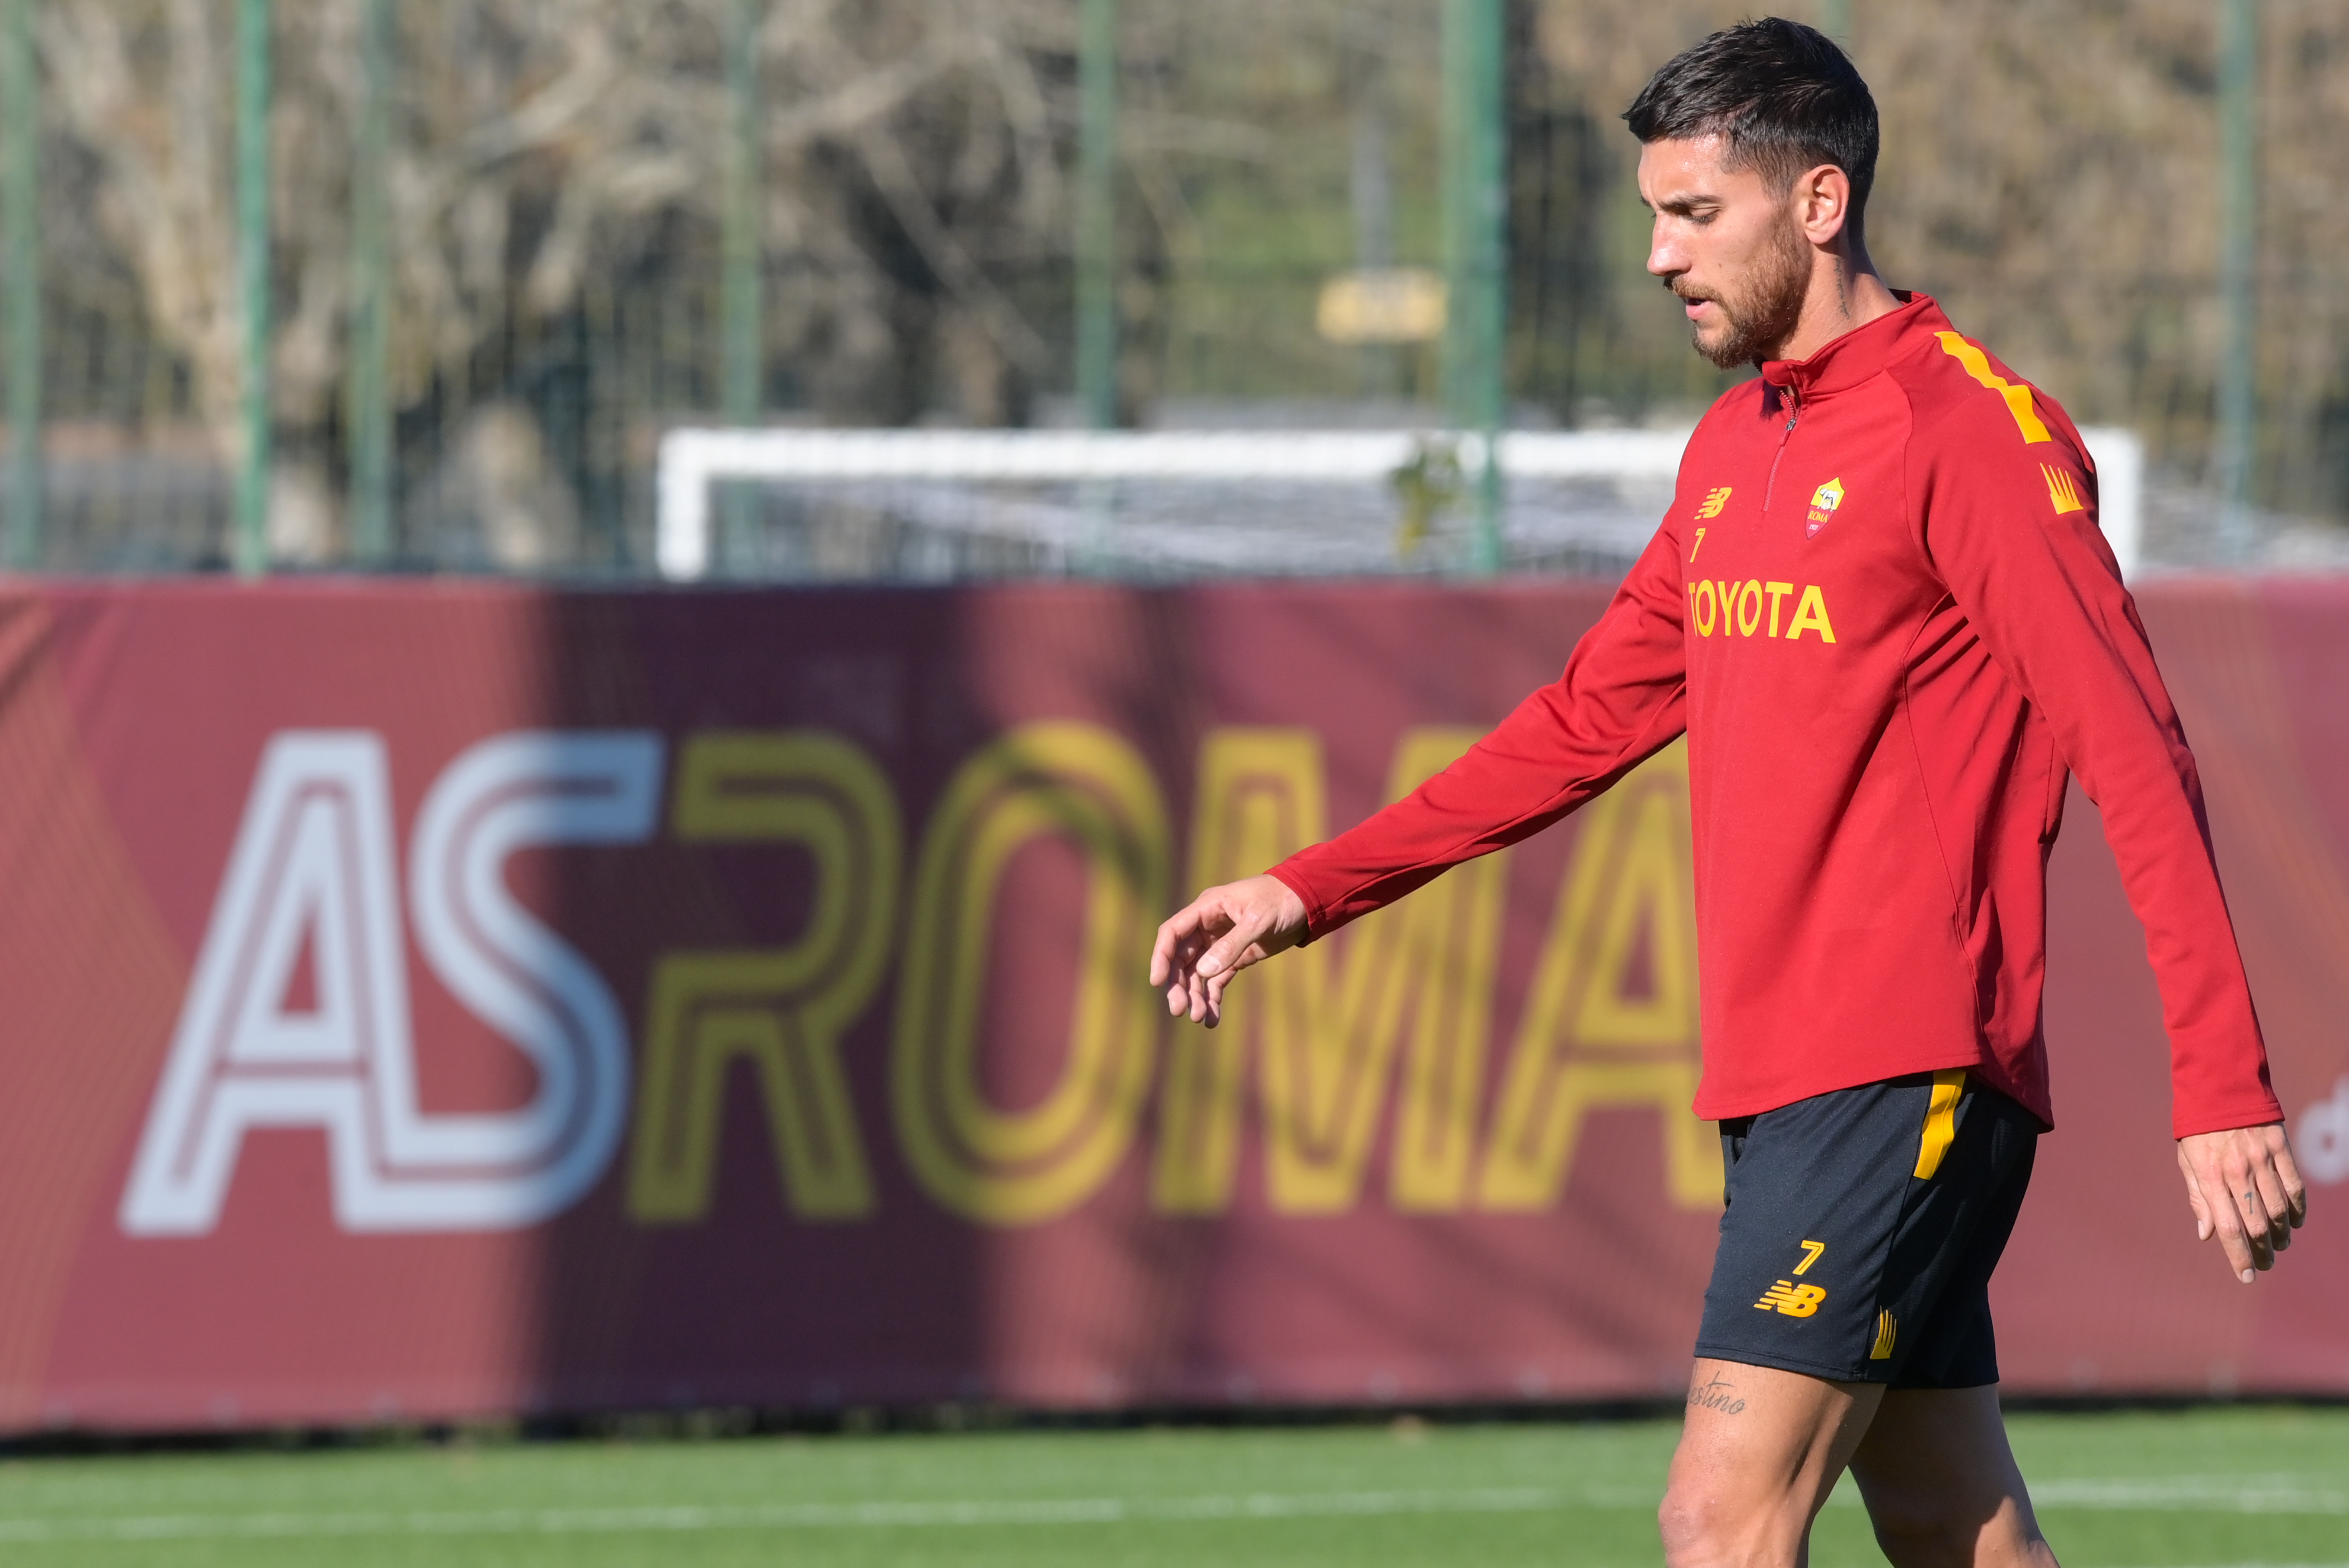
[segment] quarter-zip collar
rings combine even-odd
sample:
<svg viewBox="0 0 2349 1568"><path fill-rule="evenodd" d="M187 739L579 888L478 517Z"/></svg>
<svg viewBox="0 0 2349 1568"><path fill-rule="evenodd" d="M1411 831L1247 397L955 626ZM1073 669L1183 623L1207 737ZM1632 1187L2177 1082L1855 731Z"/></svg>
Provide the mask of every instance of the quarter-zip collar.
<svg viewBox="0 0 2349 1568"><path fill-rule="evenodd" d="M1802 406L1867 381L1880 372L1886 366L1935 333L1951 329L1951 323L1932 298L1921 293L1893 291L1904 302L1899 308L1835 338L1801 361L1774 360L1760 364L1763 381L1786 394Z"/></svg>

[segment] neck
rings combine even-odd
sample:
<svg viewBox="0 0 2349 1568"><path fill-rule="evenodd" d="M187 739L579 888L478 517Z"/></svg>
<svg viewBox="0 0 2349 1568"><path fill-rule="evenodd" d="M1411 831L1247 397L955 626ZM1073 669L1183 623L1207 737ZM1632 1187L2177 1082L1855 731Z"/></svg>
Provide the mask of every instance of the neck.
<svg viewBox="0 0 2349 1568"><path fill-rule="evenodd" d="M1878 276L1864 245L1847 244L1840 235L1836 245L1814 251L1812 274L1800 316L1792 332L1764 358L1786 360L1805 359L1836 338L1900 307L1900 302Z"/></svg>

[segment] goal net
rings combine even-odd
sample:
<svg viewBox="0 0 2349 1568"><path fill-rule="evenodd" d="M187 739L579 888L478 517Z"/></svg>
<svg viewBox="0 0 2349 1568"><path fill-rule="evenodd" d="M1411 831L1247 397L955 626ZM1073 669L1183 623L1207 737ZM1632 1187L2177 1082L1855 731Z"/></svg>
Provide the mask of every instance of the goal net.
<svg viewBox="0 0 2349 1568"><path fill-rule="evenodd" d="M1241 576L1447 575L1471 563L1484 438L1446 431L997 431L678 429L663 438L657 471L657 566L670 580L930 581L1079 574L1150 581ZM1498 438L1500 559L1504 570L1620 575L1644 546L1668 505L1687 431L1510 431ZM2127 570L2134 570L2141 449L2129 431L2085 431L2101 475L2104 526Z"/></svg>

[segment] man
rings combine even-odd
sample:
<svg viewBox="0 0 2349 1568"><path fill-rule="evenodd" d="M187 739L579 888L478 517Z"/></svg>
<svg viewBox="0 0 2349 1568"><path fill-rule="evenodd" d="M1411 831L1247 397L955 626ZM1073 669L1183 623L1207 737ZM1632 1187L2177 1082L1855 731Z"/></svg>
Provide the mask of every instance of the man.
<svg viewBox="0 0 2349 1568"><path fill-rule="evenodd" d="M1690 440L1670 516L1563 671L1444 774L1355 829L1252 879L1210 889L1161 927L1150 972L1174 1012L1213 1025L1233 975L1559 819L1685 731L1689 742L1705 1063L1696 1114L1722 1123L1728 1201L1661 1525L1674 1566L1801 1563L1812 1517L1848 1466L1895 1564L2053 1563L2003 1436L1986 1288L2051 1117L2040 1017L2044 869L2070 772L2098 804L2159 981L2173 1053L2174 1132L2195 1222L2247 1284L2274 1262L2305 1210L2211 854L2194 763L2095 517L2095 469L2064 410L1952 327L1930 298L1889 291L1869 263L1862 223L1878 143L1874 101L1849 61L1818 32L1771 18L1716 33L1663 67L1625 115L1642 145L1639 189L1656 217L1649 267L1682 302L1700 353L1761 371L1718 400Z"/></svg>

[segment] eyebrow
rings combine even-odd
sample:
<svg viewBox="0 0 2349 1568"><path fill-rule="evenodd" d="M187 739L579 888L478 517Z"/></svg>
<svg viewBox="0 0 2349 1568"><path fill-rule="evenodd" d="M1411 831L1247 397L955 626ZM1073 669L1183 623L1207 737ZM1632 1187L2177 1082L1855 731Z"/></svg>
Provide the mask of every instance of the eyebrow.
<svg viewBox="0 0 2349 1568"><path fill-rule="evenodd" d="M1640 203L1652 212L1661 212L1676 216L1687 216L1701 207L1724 205L1724 198L1715 194L1699 192L1677 194L1659 204L1650 202L1642 195Z"/></svg>

